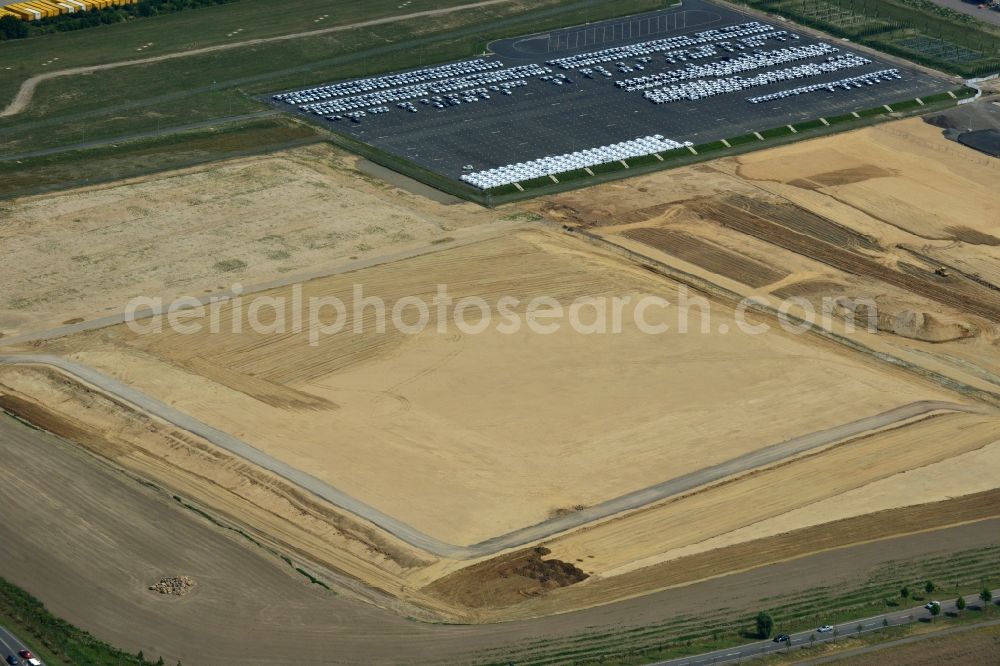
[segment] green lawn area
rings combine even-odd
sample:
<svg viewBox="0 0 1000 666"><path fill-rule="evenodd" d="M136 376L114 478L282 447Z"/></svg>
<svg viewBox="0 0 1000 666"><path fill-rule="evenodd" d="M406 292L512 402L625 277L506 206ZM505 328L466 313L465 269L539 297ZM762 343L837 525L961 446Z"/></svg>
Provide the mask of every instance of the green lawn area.
<svg viewBox="0 0 1000 666"><path fill-rule="evenodd" d="M897 102L889 103L888 106L897 112L909 110L920 107L922 105L914 99L910 99Z"/></svg>
<svg viewBox="0 0 1000 666"><path fill-rule="evenodd" d="M135 176L256 153L273 151L319 140L325 136L312 126L278 117L228 125L215 130L205 129L155 139L123 144L116 149L111 146L23 160L20 162L0 162L0 199L115 180L128 176Z"/></svg>
<svg viewBox="0 0 1000 666"><path fill-rule="evenodd" d="M761 135L766 138L773 138L782 137L793 133L786 125L781 127L773 128L760 131Z"/></svg>
<svg viewBox="0 0 1000 666"><path fill-rule="evenodd" d="M722 150L726 148L725 143L724 145L721 140L693 146L699 154Z"/></svg>
<svg viewBox="0 0 1000 666"><path fill-rule="evenodd" d="M330 2L326 0L240 0L235 2L111 25L20 40L0 42L0 67L11 68L0 80L0 104L6 104L24 79L48 70L148 57L197 48L317 29L445 7L467 4L471 0L414 0L402 11L399 0L366 0L362 2ZM54 58L60 58L51 64L42 65ZM325 19L315 22L321 15L329 15ZM137 51L150 42L153 46ZM239 29L238 35L229 35Z"/></svg>
<svg viewBox="0 0 1000 666"><path fill-rule="evenodd" d="M793 125L797 131L801 132L819 128L824 126L822 122L817 119L812 120L799 123Z"/></svg>
<svg viewBox="0 0 1000 666"><path fill-rule="evenodd" d="M276 90L448 61L478 54L493 39L595 20L619 14L648 10L661 4L656 0L626 0L610 5L594 0L519 0L457 13L430 21L421 19L175 60L47 81L40 85L29 111L0 121L0 140L9 154L160 129L269 108L253 98ZM152 22L188 17L208 10L197 10L148 20ZM241 6L243 1L215 7L212 11ZM96 34L88 29L66 35Z"/></svg>
<svg viewBox="0 0 1000 666"><path fill-rule="evenodd" d="M731 146L736 146L754 143L760 141L754 133L750 133L743 135L727 139Z"/></svg>

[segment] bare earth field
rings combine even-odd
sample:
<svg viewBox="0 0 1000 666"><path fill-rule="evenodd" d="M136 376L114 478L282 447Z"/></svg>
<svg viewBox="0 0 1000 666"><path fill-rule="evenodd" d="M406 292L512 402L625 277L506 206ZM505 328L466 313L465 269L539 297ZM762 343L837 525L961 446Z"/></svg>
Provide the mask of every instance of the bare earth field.
<svg viewBox="0 0 1000 666"><path fill-rule="evenodd" d="M425 625L397 617L485 622L534 618L577 610L613 616L655 590L678 604L693 582L761 575L747 570L830 555L856 543L893 555L879 540L996 518L1000 448L1000 192L994 186L1000 167L913 119L541 199L512 209L491 211L424 198L359 173L351 159L322 147L9 204L0 238L18 260L1 279L3 353L50 354L77 362L233 437L447 546L477 546L522 528L572 519L630 494L649 492L646 502L467 560L428 551L360 514L343 510L269 471L62 371L36 364L0 363L0 406L247 532L268 551L286 553L355 604L363 600L397 615L385 629L434 642ZM519 299L509 312L530 323L526 302L543 295L566 305L581 297L626 297L621 334L584 334L570 330L500 332L497 311L483 332L471 333L450 313L418 335L374 331L372 308L355 313L357 285L391 305L410 295L430 303L441 284L452 298ZM260 297L339 297L349 312L343 329L311 342L307 331L253 332L237 300L219 305L220 333L138 332L101 319L138 294L169 297L222 292L237 281L258 286ZM740 332L735 301L747 295L774 303L794 296L793 315L828 303L839 316L858 298L871 302L876 330L851 332L841 318L827 332L793 335L764 312L748 317L771 328L760 336ZM635 302L651 294L675 304L696 297L685 334L676 308L646 310L647 324L668 323L668 331L648 335L635 322ZM19 336L95 319L98 324L11 346ZM330 599L289 595L302 618ZM763 463L765 453L797 441L808 445ZM526 625L513 622L496 630L507 640ZM679 490L658 495L649 491L671 481ZM210 579L205 562L185 565ZM291 589L307 585L285 570Z"/></svg>
<svg viewBox="0 0 1000 666"><path fill-rule="evenodd" d="M455 230L495 220L500 216L470 204L444 206L371 178L356 169L357 159L324 144L263 157L255 157L60 194L15 200L0 207L0 246L18 261L6 262L0 284L0 335L7 337L121 312L128 300L140 296L174 298L222 292L237 282L247 286L294 275L328 271L351 258L365 259L452 235Z"/></svg>
<svg viewBox="0 0 1000 666"><path fill-rule="evenodd" d="M6 511L0 525L0 545L5 577L45 601L51 611L124 649L196 666L282 665L293 651L301 663L374 664L469 664L481 659L486 652L577 639L584 627L616 629L657 623L689 615L694 608L704 609L708 618L724 599L721 616L752 609L761 597L810 593L818 585L855 585L875 566L904 552L914 557L931 557L950 552L957 542L970 549L995 543L996 520L829 552L590 610L527 621L481 626L434 624L407 620L398 613L311 585L284 562L231 531L220 529L172 500L169 491L142 482L69 443L3 416L0 421L0 498ZM145 589L163 575L189 575L197 582L194 591L183 597L163 597Z"/></svg>
<svg viewBox="0 0 1000 666"><path fill-rule="evenodd" d="M453 324L412 337L393 332L356 334L351 320L341 332L311 347L307 334L254 334L247 323L240 334L138 335L121 326L63 339L44 348L115 377L337 487L435 537L456 544L470 544L541 521L558 512L591 505L794 437L874 415L917 400L947 400L951 395L809 339L778 332L760 336L737 334L733 315L720 305L709 334L648 335L640 331L626 314L623 334L582 336L567 327L549 336L523 329L515 334L500 333L494 325L481 334L462 334ZM509 294L523 301L547 295L569 304L574 298L659 295L677 303L674 286L570 238L535 230L308 283L303 298L337 295L354 311L351 289L357 282L389 303L412 293L430 300L438 284L453 285L453 298L478 295L492 303ZM289 288L266 295L291 297ZM231 310L223 309L222 321L231 321ZM807 359L810 372L796 370Z"/></svg>

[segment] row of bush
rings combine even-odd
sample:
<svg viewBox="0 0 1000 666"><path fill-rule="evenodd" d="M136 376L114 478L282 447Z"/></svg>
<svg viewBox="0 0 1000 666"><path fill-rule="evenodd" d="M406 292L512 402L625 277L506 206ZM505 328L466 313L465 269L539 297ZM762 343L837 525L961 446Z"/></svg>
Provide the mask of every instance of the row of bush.
<svg viewBox="0 0 1000 666"><path fill-rule="evenodd" d="M238 0L141 0L135 4L66 14L34 21L24 21L8 16L0 19L0 40L20 39L49 33L71 31L127 21L139 17L146 17L183 11L212 5L225 4Z"/></svg>

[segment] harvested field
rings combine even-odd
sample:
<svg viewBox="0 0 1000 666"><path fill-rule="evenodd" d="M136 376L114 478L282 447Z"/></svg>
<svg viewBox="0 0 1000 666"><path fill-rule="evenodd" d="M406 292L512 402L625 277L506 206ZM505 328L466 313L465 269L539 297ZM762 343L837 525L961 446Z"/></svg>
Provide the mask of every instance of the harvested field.
<svg viewBox="0 0 1000 666"><path fill-rule="evenodd" d="M588 506L793 438L923 399L954 399L948 393L810 338L775 330L762 336L719 333L719 329L738 331L731 309L713 303L710 329L704 333L642 334L627 307L621 335L584 335L566 325L550 336L523 330L508 336L491 327L479 334L464 334L451 322L413 337L396 331L355 333L352 319L341 331L310 346L307 332L216 334L135 334L123 326L55 341L46 349L90 365L341 489L392 516L449 543L469 544L545 520L554 512ZM390 304L406 294L432 299L438 284L448 284L451 297L479 296L494 304L505 294L526 301L544 294L568 304L577 298L658 295L678 303L677 287L570 237L527 231L303 285L303 297L337 295L353 310L352 286L363 282L365 295L378 295ZM810 358L810 375L790 374L793 359ZM673 321L674 313L650 311L650 322ZM831 392L839 397L834 408L821 397ZM715 419L722 404L730 420Z"/></svg>
<svg viewBox="0 0 1000 666"><path fill-rule="evenodd" d="M196 666L287 665L290 652L302 663L329 663L332 644L341 663L398 664L401 652L414 664L472 663L486 651L505 656L516 650L537 650L542 638L550 645L573 642L584 632L639 627L690 616L692 607L712 609L724 595L731 610L704 612L717 623L733 612L749 612L761 597L812 595L817 585L854 586L875 567L903 551L923 558L949 552L956 542L977 550L995 542L993 524L966 526L817 555L802 562L776 565L763 576L756 572L689 586L683 596L668 592L571 614L484 626L418 623L397 614L312 585L278 558L176 504L166 492L139 482L65 442L4 417L0 422L0 450L7 465L0 469L0 497L7 512L0 526L0 542L6 545L3 576L42 599L54 613L122 648ZM184 571L198 581L197 592L181 598L160 598L144 588L166 572ZM82 558L78 554L100 552L102 557Z"/></svg>
<svg viewBox="0 0 1000 666"><path fill-rule="evenodd" d="M446 206L369 177L354 168L357 159L323 144L274 155L242 159L119 183L6 202L0 212L0 246L18 261L6 262L0 285L0 332L6 337L121 312L129 299L139 296L174 299L180 296L222 292L238 282L248 286L293 275L330 270L351 257L368 258L450 236L456 230L496 220L498 215L469 204Z"/></svg>

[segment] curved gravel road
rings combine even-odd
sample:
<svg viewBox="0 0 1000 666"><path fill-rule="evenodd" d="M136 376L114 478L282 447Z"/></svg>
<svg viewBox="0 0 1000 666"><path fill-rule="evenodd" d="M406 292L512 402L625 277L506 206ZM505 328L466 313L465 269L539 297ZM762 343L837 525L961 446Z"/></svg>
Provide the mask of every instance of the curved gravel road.
<svg viewBox="0 0 1000 666"><path fill-rule="evenodd" d="M328 483L279 460L226 432L221 431L138 390L89 367L58 356L45 354L0 354L0 365L42 365L55 368L167 422L202 438L268 470L338 507L378 526L406 543L438 556L458 560L475 559L535 542L559 533L677 495L730 476L775 463L796 455L901 422L937 412L1000 413L995 408L938 401L919 401L849 423L794 438L670 480L633 492L569 514L560 516L471 545L450 544L425 533L336 488Z"/></svg>

